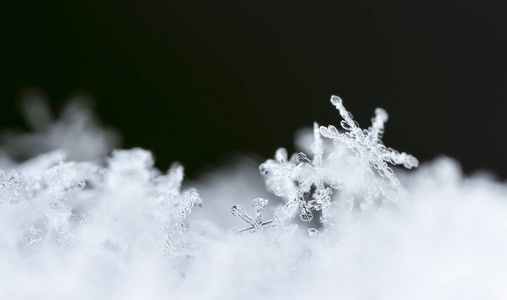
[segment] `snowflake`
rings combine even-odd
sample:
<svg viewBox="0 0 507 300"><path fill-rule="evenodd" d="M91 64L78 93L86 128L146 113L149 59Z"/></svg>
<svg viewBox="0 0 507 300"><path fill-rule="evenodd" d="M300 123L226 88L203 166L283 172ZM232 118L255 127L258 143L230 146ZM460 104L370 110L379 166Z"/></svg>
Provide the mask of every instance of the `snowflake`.
<svg viewBox="0 0 507 300"><path fill-rule="evenodd" d="M345 108L340 97L336 96L331 96L331 102L338 110L343 119L341 126L347 132L341 133L332 125L320 127L320 131L323 136L332 139L335 145L343 145L354 152L355 156L349 158L352 164L362 167L368 175L371 186L369 196L380 193L388 195L388 198L404 198L405 191L393 171L387 164L388 162L394 165L398 165L402 164L405 168L410 169L418 166L419 162L415 157L404 152L401 153L391 148L388 148L382 143L381 138L384 131L384 124L388 119L388 115L386 111L381 108L376 108L375 112L375 116L372 120L372 124L367 130L362 130L357 123L353 121L352 116ZM381 178L386 178L390 183L390 187L383 186L372 173L371 168L375 169Z"/></svg>
<svg viewBox="0 0 507 300"><path fill-rule="evenodd" d="M245 211L242 206L238 205L234 205L231 209L233 215L242 219L251 226L250 227L237 231L241 233L249 231L253 231L262 230L269 227L273 226L273 219L265 222L263 220L263 211L267 204L268 200L261 198L257 198L252 201L252 206L255 208L256 218L254 219L248 215Z"/></svg>
<svg viewBox="0 0 507 300"><path fill-rule="evenodd" d="M354 207L354 198L359 199L360 208L365 209L381 202L395 201L404 198L406 192L387 163L395 165L401 164L408 169L419 166L416 157L385 147L381 139L388 116L385 110L377 107L371 126L364 130L352 119L352 115L345 109L340 98L332 95L331 102L339 111L343 119L341 125L346 132L340 133L337 128L331 125L326 127L314 123L313 130L313 142L311 146L312 159L302 152L292 155L289 160L287 152L283 147L277 150L274 159L269 159L259 167L261 174L265 176L267 189L277 196L286 199L286 204L276 211L274 225L292 219L298 209L302 221L311 222L313 218L313 211L321 211L320 222L325 225L330 225L330 215L332 211L332 196L334 190L342 191L342 197ZM232 211L234 215L242 218L252 226L246 230L262 228L263 223L255 221L245 213L241 206L234 206ZM333 140L335 147L331 149L330 154L325 156L325 147L322 137ZM351 184L350 178L359 178L361 184ZM311 234L317 232L312 229ZM377 171L378 177L373 171Z"/></svg>
<svg viewBox="0 0 507 300"><path fill-rule="evenodd" d="M334 126L330 125L328 127L320 126L320 131L322 135L328 138L333 139L335 143L342 143L346 145L357 154L357 157L366 162L371 166L375 168L381 176L385 176L392 180L397 179L392 169L388 167L386 162L396 165L402 164L406 168L410 169L418 166L419 162L415 157L404 152L400 153L392 148L386 148L380 139L384 131L384 124L388 119L388 114L383 108L376 108L375 112L375 116L372 120L372 126L366 130L362 130L357 123L353 121L352 116L345 108L342 103L342 99L337 96L331 96L331 102L339 111L344 120L341 122L341 126L348 132L344 133L340 133Z"/></svg>

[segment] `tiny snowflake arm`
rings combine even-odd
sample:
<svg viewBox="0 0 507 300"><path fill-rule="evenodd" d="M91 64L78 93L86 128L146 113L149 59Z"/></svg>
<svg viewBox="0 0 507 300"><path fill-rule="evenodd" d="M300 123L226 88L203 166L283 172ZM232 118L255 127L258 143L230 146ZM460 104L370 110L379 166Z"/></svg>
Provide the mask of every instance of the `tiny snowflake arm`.
<svg viewBox="0 0 507 300"><path fill-rule="evenodd" d="M316 122L314 122L313 131L314 137L314 141L311 146L311 149L314 155L313 162L314 166L320 166L322 163L323 156L324 150L322 138L319 128L319 124Z"/></svg>
<svg viewBox="0 0 507 300"><path fill-rule="evenodd" d="M380 108L376 108L375 112L375 116L372 120L372 126L367 130L371 133L370 136L372 141L379 141L379 140L382 136L384 132L384 123L387 122L388 118L388 114L387 113L384 109Z"/></svg>

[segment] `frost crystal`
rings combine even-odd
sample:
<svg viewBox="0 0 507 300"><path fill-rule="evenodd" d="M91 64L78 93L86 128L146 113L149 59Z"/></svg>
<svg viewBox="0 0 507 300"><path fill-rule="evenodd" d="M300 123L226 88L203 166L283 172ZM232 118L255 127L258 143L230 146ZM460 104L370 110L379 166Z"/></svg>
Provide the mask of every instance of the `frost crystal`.
<svg viewBox="0 0 507 300"><path fill-rule="evenodd" d="M332 125L320 128L322 135L333 140L337 144L344 144L355 153L358 163L362 163L366 166L375 168L381 176L386 176L395 186L400 184L391 168L388 167L386 162L397 165L400 164L409 169L418 166L418 160L414 157L405 153L401 153L391 148L386 148L380 139L384 131L384 124L388 119L388 115L386 111L380 108L375 109L375 116L372 120L372 126L366 130L362 130L357 123L353 121L352 116L345 108L342 103L342 99L337 96L332 96L331 102L339 111L344 120L341 123L342 128L349 132L343 133L339 133L337 129Z"/></svg>
<svg viewBox="0 0 507 300"><path fill-rule="evenodd" d="M286 204L275 212L275 223L282 223L291 219L298 210L301 221L311 222L314 216L314 212L320 212L320 223L324 225L332 225L331 216L334 206L332 200L334 191L340 191L333 199L346 201L352 209L359 208L364 210L383 203L400 201L406 197L406 192L387 163L400 164L409 169L418 166L418 160L410 155L396 151L383 145L381 139L388 116L385 110L377 107L371 126L364 130L352 119L352 115L345 109L340 98L332 95L331 102L338 110L343 119L341 125L345 132L341 133L335 126L321 127L315 122L313 129L313 142L310 149L312 154L311 158L302 152L295 154L289 160L286 149L281 148L276 151L275 159L270 159L260 165L260 172L265 178L267 188L277 196L285 199ZM249 217L236 207L235 215L240 215L255 228L255 224ZM322 137L330 139L334 142L334 147L325 147ZM314 236L318 231L311 227L307 233Z"/></svg>
<svg viewBox="0 0 507 300"><path fill-rule="evenodd" d="M252 231L261 230L269 227L273 225L273 220L263 222L263 211L267 204L268 200L261 198L257 198L252 201L252 206L255 208L256 218L254 219L248 215L245 211L242 206L238 205L234 205L231 209L231 213L235 216L240 218L250 225L250 227L240 230L239 229L239 233L248 231Z"/></svg>

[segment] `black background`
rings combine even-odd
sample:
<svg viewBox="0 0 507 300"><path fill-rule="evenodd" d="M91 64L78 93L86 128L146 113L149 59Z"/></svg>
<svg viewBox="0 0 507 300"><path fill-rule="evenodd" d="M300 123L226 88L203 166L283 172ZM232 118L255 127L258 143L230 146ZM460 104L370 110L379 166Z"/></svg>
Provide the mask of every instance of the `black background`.
<svg viewBox="0 0 507 300"><path fill-rule="evenodd" d="M146 1L21 1L1 7L0 88L0 128L23 127L16 103L20 91L27 87L38 87L46 92L53 108L57 110L75 90L86 91L96 99L98 113L105 123L117 128L123 133L125 147L140 146L154 151L159 168L166 169L173 160L182 161L191 175L203 167L221 160L234 151L255 153L270 158L278 146L292 148L294 133L303 126L311 126L312 122L339 125L339 116L328 101L331 94L339 94L362 127L367 127L375 107L384 107L392 117L386 126L385 144L425 160L442 153L459 159L466 170L489 169L506 178L507 165L504 155L507 151L506 115L507 107L507 23L502 1L411 0L309 1Z"/></svg>

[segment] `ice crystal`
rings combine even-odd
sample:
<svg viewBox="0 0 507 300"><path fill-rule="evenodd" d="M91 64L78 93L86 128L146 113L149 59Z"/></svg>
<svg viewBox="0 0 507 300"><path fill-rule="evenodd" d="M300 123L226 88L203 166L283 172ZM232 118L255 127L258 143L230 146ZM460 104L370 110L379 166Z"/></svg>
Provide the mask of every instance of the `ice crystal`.
<svg viewBox="0 0 507 300"><path fill-rule="evenodd" d="M339 197L349 203L351 210L358 206L363 210L382 203L399 201L406 197L406 192L387 163L400 164L407 168L417 167L418 163L417 159L410 155L396 151L383 145L381 139L388 116L384 109L377 108L371 126L364 130L352 119L352 115L345 109L340 98L332 95L331 102L338 110L343 119L341 125L345 132L341 133L337 128L331 125L326 127L314 123L313 130L313 142L310 149L312 154L311 158L303 152L296 153L289 158L286 150L282 147L276 151L274 159L270 159L260 165L260 171L265 178L267 188L277 196L285 199L286 204L275 212L275 223L282 223L291 219L297 210L302 221L311 222L315 211L320 211L320 222L324 225L332 225L330 218L333 208L332 198L335 191L340 191ZM334 147L325 147L322 137L330 139L334 142ZM317 229L311 229L308 234L315 235ZM360 182L351 182L355 180Z"/></svg>
<svg viewBox="0 0 507 300"><path fill-rule="evenodd" d="M346 133L341 133L332 125L320 128L322 135L333 140L337 144L344 144L355 153L354 162L365 167L372 167L377 170L379 175L387 178L396 189L401 190L399 181L390 167L388 167L387 162L396 165L402 164L406 168L410 169L418 166L418 160L414 157L404 152L400 153L392 148L386 148L382 143L381 138L384 131L384 124L388 119L388 113L380 107L375 110L375 116L372 120L372 126L365 130L362 130L357 123L353 121L352 116L345 108L340 97L336 96L331 96L331 102L338 110L344 120L341 123L342 128L346 130Z"/></svg>
<svg viewBox="0 0 507 300"><path fill-rule="evenodd" d="M273 219L265 222L263 220L263 211L267 204L268 200L261 198L257 198L252 201L252 206L254 207L256 216L255 219L251 217L247 214L242 206L238 205L234 205L231 209L231 213L235 216L240 218L250 225L250 227L237 231L240 233L248 231L252 231L261 230L273 226Z"/></svg>

